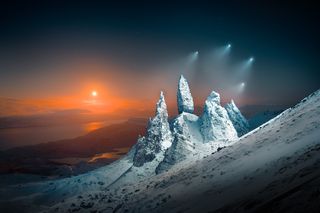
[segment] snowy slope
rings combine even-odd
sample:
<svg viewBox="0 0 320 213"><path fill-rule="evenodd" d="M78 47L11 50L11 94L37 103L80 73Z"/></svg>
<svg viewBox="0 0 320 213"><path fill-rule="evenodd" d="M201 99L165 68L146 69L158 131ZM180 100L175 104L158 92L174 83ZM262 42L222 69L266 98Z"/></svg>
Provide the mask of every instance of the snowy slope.
<svg viewBox="0 0 320 213"><path fill-rule="evenodd" d="M254 212L258 211L279 212L288 212L297 211L314 212L318 208L320 173L320 91L317 92L305 99L298 105L285 111L275 118L244 136L237 142L213 154L209 154L201 159L175 165L169 171L133 184L111 188L97 192L86 192L80 200L76 196L65 202L52 206L51 212L68 209L78 209L81 213L89 210L99 210L107 212L180 212L205 212L209 211L226 212ZM96 195L98 199L91 199Z"/></svg>
<svg viewBox="0 0 320 213"><path fill-rule="evenodd" d="M1 209L6 210L6 212L22 212L22 208L24 212L37 212L53 204L64 201L64 199L79 195L87 191L103 190L107 186L111 184L115 181L125 172L131 167L133 163L132 159L136 148L134 146L125 157L109 165L85 174L63 179L52 181L48 181L24 184L25 185L13 185L6 187L0 189L0 203Z"/></svg>

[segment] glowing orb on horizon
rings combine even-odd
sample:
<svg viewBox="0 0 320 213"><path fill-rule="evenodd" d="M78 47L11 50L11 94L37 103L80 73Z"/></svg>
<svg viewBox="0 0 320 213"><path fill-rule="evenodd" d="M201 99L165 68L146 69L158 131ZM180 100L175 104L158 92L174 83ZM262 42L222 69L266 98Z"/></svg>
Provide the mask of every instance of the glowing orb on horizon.
<svg viewBox="0 0 320 213"><path fill-rule="evenodd" d="M92 91L91 94L94 98L95 97L99 95L98 94L96 91Z"/></svg>

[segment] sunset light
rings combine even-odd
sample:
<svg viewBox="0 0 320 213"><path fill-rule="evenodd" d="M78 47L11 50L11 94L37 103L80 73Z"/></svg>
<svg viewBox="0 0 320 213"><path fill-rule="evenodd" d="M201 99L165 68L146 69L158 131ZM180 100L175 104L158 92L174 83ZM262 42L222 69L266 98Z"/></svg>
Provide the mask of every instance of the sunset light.
<svg viewBox="0 0 320 213"><path fill-rule="evenodd" d="M91 94L94 98L95 97L99 95L98 94L96 91L92 91Z"/></svg>

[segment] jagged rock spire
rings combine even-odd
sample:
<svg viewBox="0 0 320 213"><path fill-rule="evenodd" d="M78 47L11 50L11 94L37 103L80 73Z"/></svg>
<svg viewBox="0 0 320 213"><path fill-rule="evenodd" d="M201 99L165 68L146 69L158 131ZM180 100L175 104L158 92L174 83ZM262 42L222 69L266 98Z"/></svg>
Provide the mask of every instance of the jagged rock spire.
<svg viewBox="0 0 320 213"><path fill-rule="evenodd" d="M232 99L231 102L226 105L225 108L232 123L236 130L239 137L249 132L250 126L249 128L249 124L247 120L242 114Z"/></svg>
<svg viewBox="0 0 320 213"><path fill-rule="evenodd" d="M192 95L191 95L187 80L181 74L179 81L177 94L177 98L178 110L179 114L183 112L193 113L194 109L194 105Z"/></svg>
<svg viewBox="0 0 320 213"><path fill-rule="evenodd" d="M212 91L208 97L207 96L206 102L208 102L208 104L214 103L218 105L220 105L220 97L219 93L218 93L214 91Z"/></svg>
<svg viewBox="0 0 320 213"><path fill-rule="evenodd" d="M237 133L228 115L226 110L220 105L220 96L217 92L212 91L208 97L205 102L204 110L203 114L201 118L201 131L203 135L205 141L209 142L209 141L232 140L237 138Z"/></svg>
<svg viewBox="0 0 320 213"><path fill-rule="evenodd" d="M156 105L156 116L159 115L159 116L163 116L167 118L168 118L167 106L165 100L164 95L162 90L160 93L160 97Z"/></svg>
<svg viewBox="0 0 320 213"><path fill-rule="evenodd" d="M156 105L156 113L155 117L151 118L148 123L146 136L139 138L137 145L136 152L133 161L135 166L142 166L144 163L152 161L158 153L163 152L169 147L171 146L172 142L172 136L168 120L168 114L164 96L161 91L159 100Z"/></svg>

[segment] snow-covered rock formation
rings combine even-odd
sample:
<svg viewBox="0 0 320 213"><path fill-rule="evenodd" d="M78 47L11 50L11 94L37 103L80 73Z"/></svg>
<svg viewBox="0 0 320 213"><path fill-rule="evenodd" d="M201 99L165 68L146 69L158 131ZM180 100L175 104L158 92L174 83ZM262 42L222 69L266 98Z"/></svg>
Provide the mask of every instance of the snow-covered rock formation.
<svg viewBox="0 0 320 213"><path fill-rule="evenodd" d="M201 131L203 135L205 142L224 141L231 141L237 139L237 133L228 115L226 110L220 105L220 96L217 92L212 91L208 97L205 102L203 114L201 118Z"/></svg>
<svg viewBox="0 0 320 213"><path fill-rule="evenodd" d="M231 121L237 132L238 136L239 137L249 132L250 127L248 122L247 120L242 114L232 99L231 102L227 104L226 104L225 108Z"/></svg>
<svg viewBox="0 0 320 213"><path fill-rule="evenodd" d="M179 114L183 112L193 113L194 109L194 105L190 90L188 84L187 80L181 74L178 85L177 98L178 110Z"/></svg>
<svg viewBox="0 0 320 213"><path fill-rule="evenodd" d="M146 136L144 137L140 137L136 145L136 152L133 161L133 165L139 167L143 165L144 163L152 161L158 153L163 152L171 146L172 141L172 137L168 120L168 116L167 107L163 93L161 92L159 100L157 103L155 117L149 120Z"/></svg>
<svg viewBox="0 0 320 213"><path fill-rule="evenodd" d="M226 141L234 141L237 137L237 133L225 109L220 104L220 97L218 93L212 92L206 100L204 108L204 113L201 118L191 113L183 112L174 119L172 123L172 130L173 140L172 145L166 152L163 160L156 169L156 173L160 173L169 169L176 164L188 158L196 156L202 156L206 153L205 149L215 151L220 147L227 145ZM206 146L205 143L206 143L212 146Z"/></svg>
<svg viewBox="0 0 320 213"><path fill-rule="evenodd" d="M199 152L199 147L203 140L201 134L199 130L199 120L198 116L189 113L183 112L177 116L174 120L172 126L172 131L174 139L170 148L166 151L165 156L163 160L159 165L156 170L157 173L167 170L177 163L182 161L196 153Z"/></svg>

